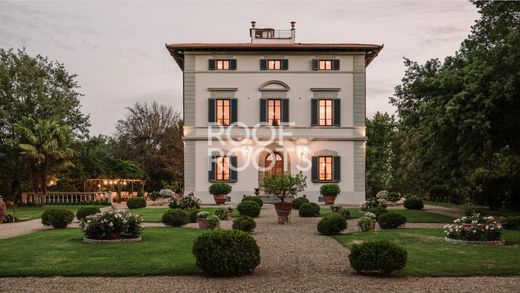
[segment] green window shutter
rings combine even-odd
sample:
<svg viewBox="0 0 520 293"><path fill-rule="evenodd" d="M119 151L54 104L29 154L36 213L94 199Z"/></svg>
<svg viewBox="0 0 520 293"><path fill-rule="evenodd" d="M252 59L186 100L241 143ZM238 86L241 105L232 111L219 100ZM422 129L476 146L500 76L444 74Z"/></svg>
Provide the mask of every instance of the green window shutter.
<svg viewBox="0 0 520 293"><path fill-rule="evenodd" d="M231 111L230 116L230 123L233 123L239 121L237 120L238 116L238 110L237 103L238 99L231 99L230 102L231 109L229 110Z"/></svg>
<svg viewBox="0 0 520 293"><path fill-rule="evenodd" d="M232 167L230 170L230 181L233 182L237 182L237 175L238 175L236 170L232 170L234 169ZM237 157L235 156L230 156L230 165L234 167L235 169L237 166Z"/></svg>
<svg viewBox="0 0 520 293"><path fill-rule="evenodd" d="M318 124L318 99L311 99L311 126L317 126Z"/></svg>
<svg viewBox="0 0 520 293"><path fill-rule="evenodd" d="M317 182L319 181L318 170L319 172L318 165L318 158L317 156L313 156L311 160L312 164L311 171L311 179L313 182Z"/></svg>
<svg viewBox="0 0 520 293"><path fill-rule="evenodd" d="M286 122L290 122L289 119L289 99L281 99L282 109L281 108L282 112L281 122L288 123Z"/></svg>
<svg viewBox="0 0 520 293"><path fill-rule="evenodd" d="M209 123L213 123L216 122L215 103L215 99L208 99L208 121Z"/></svg>
<svg viewBox="0 0 520 293"><path fill-rule="evenodd" d="M339 156L334 156L333 159L333 179L336 183L337 182L341 181L341 157Z"/></svg>
<svg viewBox="0 0 520 293"><path fill-rule="evenodd" d="M339 59L335 59L334 61L333 59L333 68L331 69L336 70L340 70L340 61Z"/></svg>
<svg viewBox="0 0 520 293"><path fill-rule="evenodd" d="M208 62L208 69L211 70L215 70L216 64L216 60L214 59L209 59Z"/></svg>
<svg viewBox="0 0 520 293"><path fill-rule="evenodd" d="M210 156L209 158L208 156L209 161L208 168L208 181L211 182L215 182L216 180L215 172L216 168L216 163L215 158Z"/></svg>
<svg viewBox="0 0 520 293"><path fill-rule="evenodd" d="M312 61L312 68L313 70L317 70L319 69L318 62L320 60L314 59Z"/></svg>
<svg viewBox="0 0 520 293"><path fill-rule="evenodd" d="M230 70L236 70L237 66L237 60L235 59L230 59Z"/></svg>
<svg viewBox="0 0 520 293"><path fill-rule="evenodd" d="M281 69L284 70L288 70L289 68L289 63L288 61L290 60L286 59L282 59L281 62Z"/></svg>
<svg viewBox="0 0 520 293"><path fill-rule="evenodd" d="M334 110L333 117L333 125L338 127L341 126L341 100L339 99L334 99L333 102L333 112Z"/></svg>
<svg viewBox="0 0 520 293"><path fill-rule="evenodd" d="M267 122L266 111L266 99L260 99L260 105L259 110L260 118L260 122Z"/></svg>
<svg viewBox="0 0 520 293"><path fill-rule="evenodd" d="M260 70L266 70L267 68L267 60L265 59L260 59Z"/></svg>

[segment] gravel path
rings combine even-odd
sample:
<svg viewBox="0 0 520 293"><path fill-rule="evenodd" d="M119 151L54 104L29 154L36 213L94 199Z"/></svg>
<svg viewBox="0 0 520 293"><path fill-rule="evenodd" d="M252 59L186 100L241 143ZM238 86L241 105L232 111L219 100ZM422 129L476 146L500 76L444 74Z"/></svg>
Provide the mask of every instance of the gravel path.
<svg viewBox="0 0 520 293"><path fill-rule="evenodd" d="M270 205L266 205L257 221L257 228L253 235L260 245L262 262L252 275L239 278L209 278L201 276L170 276L117 278L105 277L4 278L0 280L0 291L19 292L145 292L288 292L420 292L520 292L520 277L419 278L407 277L397 277L381 278L355 275L350 270L347 258L348 250L332 238L319 235L316 231L317 218L300 218L294 212L289 225L277 225L274 208ZM356 220L349 220L349 231L357 231ZM225 226L229 225L232 221L225 221Z"/></svg>
<svg viewBox="0 0 520 293"><path fill-rule="evenodd" d="M465 215L465 211L460 209L449 208L431 205L425 205L423 210L427 212L435 213L454 217L458 218L463 216Z"/></svg>

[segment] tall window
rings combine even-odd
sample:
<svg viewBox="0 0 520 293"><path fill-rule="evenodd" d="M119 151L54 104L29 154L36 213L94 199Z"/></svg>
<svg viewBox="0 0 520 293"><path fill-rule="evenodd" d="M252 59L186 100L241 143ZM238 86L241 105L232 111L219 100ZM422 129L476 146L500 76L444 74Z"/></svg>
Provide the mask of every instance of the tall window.
<svg viewBox="0 0 520 293"><path fill-rule="evenodd" d="M319 60L319 70L332 70L332 60Z"/></svg>
<svg viewBox="0 0 520 293"><path fill-rule="evenodd" d="M230 68L230 60L216 60L216 69L219 70L229 70Z"/></svg>
<svg viewBox="0 0 520 293"><path fill-rule="evenodd" d="M281 60L268 60L267 64L268 66L267 68L270 70L280 70L281 68Z"/></svg>
<svg viewBox="0 0 520 293"><path fill-rule="evenodd" d="M319 180L322 181L332 181L333 175L332 177L332 172L333 160L331 156L323 156L319 157Z"/></svg>
<svg viewBox="0 0 520 293"><path fill-rule="evenodd" d="M228 99L217 99L216 102L216 123L220 125L226 126L230 125L230 100Z"/></svg>
<svg viewBox="0 0 520 293"><path fill-rule="evenodd" d="M332 126L333 124L333 116L332 118L333 112L333 108L332 110L333 104L333 100L331 99L320 99L319 102L319 121L318 121L320 126Z"/></svg>
<svg viewBox="0 0 520 293"><path fill-rule="evenodd" d="M216 171L215 169L216 175L216 181L229 181L230 179L230 166L229 157L217 157L216 164Z"/></svg>
<svg viewBox="0 0 520 293"><path fill-rule="evenodd" d="M267 109L268 113L268 123L271 125L277 126L280 124L281 114L281 100L279 99L269 99L268 101L268 105Z"/></svg>

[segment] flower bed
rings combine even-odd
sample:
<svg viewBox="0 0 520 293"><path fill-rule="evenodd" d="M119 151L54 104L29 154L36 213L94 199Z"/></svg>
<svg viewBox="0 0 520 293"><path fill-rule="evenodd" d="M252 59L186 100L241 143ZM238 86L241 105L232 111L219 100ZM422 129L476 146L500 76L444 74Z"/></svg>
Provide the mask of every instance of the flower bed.
<svg viewBox="0 0 520 293"><path fill-rule="evenodd" d="M446 237L446 241L453 243L464 244L476 244L496 242L500 244L501 240L502 225L498 224L492 216L484 217L477 213L471 216L465 216L458 219L454 220L453 224L449 224L444 226Z"/></svg>
<svg viewBox="0 0 520 293"><path fill-rule="evenodd" d="M85 234L85 242L93 243L108 242L131 242L140 240L141 224L142 219L139 215L135 215L124 211L117 211L114 210L106 212L88 216L81 222L81 227Z"/></svg>

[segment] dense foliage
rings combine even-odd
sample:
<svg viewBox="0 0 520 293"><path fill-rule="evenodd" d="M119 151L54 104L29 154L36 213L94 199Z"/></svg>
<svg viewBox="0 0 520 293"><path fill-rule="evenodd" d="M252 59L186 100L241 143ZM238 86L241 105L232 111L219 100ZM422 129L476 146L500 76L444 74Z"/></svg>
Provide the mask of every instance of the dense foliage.
<svg viewBox="0 0 520 293"><path fill-rule="evenodd" d="M488 218L477 213L471 216L465 216L458 219L454 220L453 224L449 224L444 226L446 237L457 240L472 241L495 241L500 240L502 229L501 224L497 223L494 218L490 216Z"/></svg>
<svg viewBox="0 0 520 293"><path fill-rule="evenodd" d="M214 183L210 185L209 189L209 193L214 195L229 194L232 190L232 186L226 183Z"/></svg>
<svg viewBox="0 0 520 293"><path fill-rule="evenodd" d="M383 229L395 229L405 224L407 219L403 216L397 213L391 212L381 214L378 218L378 222L379 226Z"/></svg>
<svg viewBox="0 0 520 293"><path fill-rule="evenodd" d="M87 216L93 215L101 212L99 208L97 207L87 206L85 207L81 207L77 210L76 214L76 218L81 221Z"/></svg>
<svg viewBox="0 0 520 293"><path fill-rule="evenodd" d="M341 191L339 185L335 184L323 184L320 188L320 194L326 196L337 196Z"/></svg>
<svg viewBox="0 0 520 293"><path fill-rule="evenodd" d="M317 229L320 234L327 235L336 235L347 228L347 223L344 217L341 216L337 214L331 214L325 216L321 218L317 225Z"/></svg>
<svg viewBox="0 0 520 293"><path fill-rule="evenodd" d="M213 215L208 215L206 218L206 219L208 223L208 229L210 230L214 230L220 228L220 221L218 217L219 216Z"/></svg>
<svg viewBox="0 0 520 293"><path fill-rule="evenodd" d="M238 212L239 210L240 215L248 216L254 218L258 217L261 211L261 209L259 205L254 201L248 200L244 201L243 201L237 206Z"/></svg>
<svg viewBox="0 0 520 293"><path fill-rule="evenodd" d="M256 227L256 223L252 217L246 216L241 216L234 219L233 222L232 228L238 230L240 230L246 232L253 232Z"/></svg>
<svg viewBox="0 0 520 293"><path fill-rule="evenodd" d="M165 214L163 214L161 222L165 224L166 225L174 227L179 227L184 225L190 222L190 216L186 210L180 209L176 208L178 209L172 209L168 210Z"/></svg>
<svg viewBox="0 0 520 293"><path fill-rule="evenodd" d="M407 253L405 249L395 244L388 241L371 241L360 244L354 244L351 249L351 252L349 256L349 260L351 265L354 270L360 273L374 273L391 274L392 272L401 270L406 265L407 257Z"/></svg>
<svg viewBox="0 0 520 293"><path fill-rule="evenodd" d="M260 250L254 238L245 232L234 230L218 230L209 232L203 234L196 239L192 251L195 256L197 265L204 273L214 276L237 276L244 275L253 271L260 263Z"/></svg>
<svg viewBox="0 0 520 293"><path fill-rule="evenodd" d="M508 216L503 219L501 223L503 227L504 228L510 230L520 230L520 216Z"/></svg>
<svg viewBox="0 0 520 293"><path fill-rule="evenodd" d="M220 220L224 220L228 217L228 213L226 208L217 208L214 213Z"/></svg>
<svg viewBox="0 0 520 293"><path fill-rule="evenodd" d="M298 192L304 191L307 186L306 183L306 177L301 171L295 175L275 174L269 174L264 177L261 184L267 194L272 194L277 196L283 203L287 197L293 198L297 196Z"/></svg>
<svg viewBox="0 0 520 293"><path fill-rule="evenodd" d="M142 220L140 216L123 211L112 210L104 213L99 213L85 217L81 224L81 226L87 238L99 240L128 239L139 237L141 232L141 224Z"/></svg>
<svg viewBox="0 0 520 293"><path fill-rule="evenodd" d="M261 207L263 206L263 202L262 199L257 196L247 196L243 197L241 201L250 200L254 201Z"/></svg>
<svg viewBox="0 0 520 293"><path fill-rule="evenodd" d="M296 197L292 202L292 204L293 208L298 210L302 204L309 203L309 200L305 197Z"/></svg>
<svg viewBox="0 0 520 293"><path fill-rule="evenodd" d="M299 209L299 216L302 217L316 217L320 215L320 206L315 203L305 203L301 205Z"/></svg>
<svg viewBox="0 0 520 293"><path fill-rule="evenodd" d="M411 209L420 210L424 208L424 204L422 200L418 198L412 197L408 197L410 198L406 198L403 204L406 209Z"/></svg>
<svg viewBox="0 0 520 293"><path fill-rule="evenodd" d="M172 198L169 203L169 207L172 209L180 208L181 209L199 209L200 207L200 199L196 198L193 195L189 194L184 196L180 199Z"/></svg>
<svg viewBox="0 0 520 293"><path fill-rule="evenodd" d="M62 209L47 209L42 215L42 224L46 226L52 226L57 229L64 228L73 221L74 217L74 213L68 210Z"/></svg>
<svg viewBox="0 0 520 293"><path fill-rule="evenodd" d="M127 206L129 209L133 209L142 208L146 207L147 203L146 204L146 199L143 197L138 196L138 197L131 198L127 200Z"/></svg>

